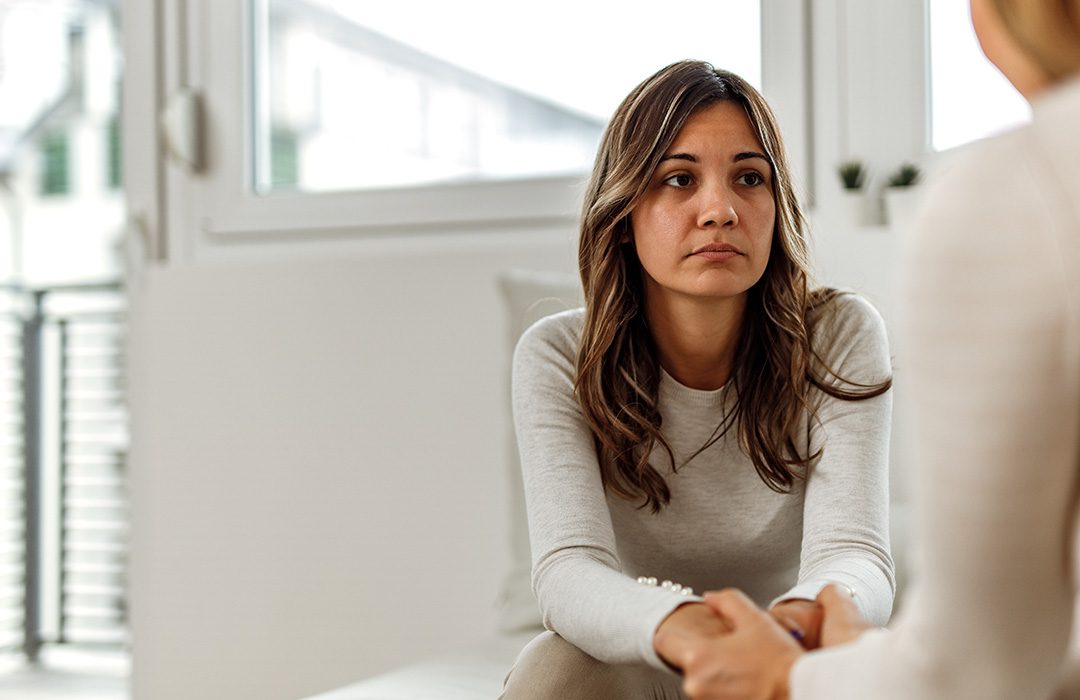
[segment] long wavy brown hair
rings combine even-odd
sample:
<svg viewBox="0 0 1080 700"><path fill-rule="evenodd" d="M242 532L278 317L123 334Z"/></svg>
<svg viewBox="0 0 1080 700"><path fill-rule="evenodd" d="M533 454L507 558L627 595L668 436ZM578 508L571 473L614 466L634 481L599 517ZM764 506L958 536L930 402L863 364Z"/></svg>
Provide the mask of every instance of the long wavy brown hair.
<svg viewBox="0 0 1080 700"><path fill-rule="evenodd" d="M891 387L891 378L879 384L865 385L843 380L818 356L811 344L812 326L840 292L827 288L809 289L809 254L804 221L795 193L776 119L761 95L739 76L698 61L684 61L667 66L640 84L623 101L605 131L585 198L580 232L579 263L586 303L584 325L577 359L576 396L594 436L604 487L627 500L641 500L656 513L671 500L665 477L648 461L656 448L664 449L676 471L675 456L663 434L658 403L660 370L653 339L645 321L641 265L631 244L630 214L645 192L656 167L689 116L722 100L743 106L772 166L776 216L771 255L762 278L750 289L733 367L734 402L720 419L716 432L695 456L736 426L741 449L749 456L762 480L773 490L789 493L796 478L803 478L822 451L801 456L793 439L806 414L815 415L810 393L815 388L843 400L862 400L883 394Z"/></svg>

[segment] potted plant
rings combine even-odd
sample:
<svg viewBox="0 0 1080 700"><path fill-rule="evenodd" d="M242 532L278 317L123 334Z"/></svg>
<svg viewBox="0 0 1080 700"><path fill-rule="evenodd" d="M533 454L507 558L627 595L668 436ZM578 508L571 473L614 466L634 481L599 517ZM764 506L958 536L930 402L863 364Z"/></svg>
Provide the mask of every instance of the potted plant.
<svg viewBox="0 0 1080 700"><path fill-rule="evenodd" d="M842 186L842 196L847 212L847 218L859 226L867 226L879 224L880 218L876 209L876 202L871 201L866 195L865 186L868 179L868 170L863 162L858 160L851 160L840 163L837 170Z"/></svg>
<svg viewBox="0 0 1080 700"><path fill-rule="evenodd" d="M866 180L867 172L863 162L856 160L842 162L838 167L838 171L845 191L861 191Z"/></svg>
<svg viewBox="0 0 1080 700"><path fill-rule="evenodd" d="M916 165L909 163L904 163L888 178L888 187L910 187L915 185L919 180L921 175L921 171Z"/></svg>
<svg viewBox="0 0 1080 700"><path fill-rule="evenodd" d="M905 228L910 223L914 209L917 204L918 194L916 186L921 177L921 171L918 166L911 163L905 163L900 166L888 177L885 192L885 212L888 223L895 228Z"/></svg>

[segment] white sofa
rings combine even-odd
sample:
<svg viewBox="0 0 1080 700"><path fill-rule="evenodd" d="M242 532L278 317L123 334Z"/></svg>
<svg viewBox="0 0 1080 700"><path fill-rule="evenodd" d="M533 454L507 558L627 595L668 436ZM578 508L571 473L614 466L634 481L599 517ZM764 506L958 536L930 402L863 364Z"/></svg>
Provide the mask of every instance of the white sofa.
<svg viewBox="0 0 1080 700"><path fill-rule="evenodd" d="M520 649L543 628L530 583L531 563L523 492L515 437L512 433L507 436L506 462L509 468L514 499L508 531L512 557L510 569L505 573L499 600L499 627L482 643L406 665L397 669L309 699L314 700L491 700L499 695L506 674ZM508 332L506 350L508 359L521 333L533 323L544 316L581 305L582 297L578 280L568 275L511 270L500 277L499 288L504 304ZM906 571L904 537L907 530L907 508L894 501L892 511L892 548L899 572Z"/></svg>

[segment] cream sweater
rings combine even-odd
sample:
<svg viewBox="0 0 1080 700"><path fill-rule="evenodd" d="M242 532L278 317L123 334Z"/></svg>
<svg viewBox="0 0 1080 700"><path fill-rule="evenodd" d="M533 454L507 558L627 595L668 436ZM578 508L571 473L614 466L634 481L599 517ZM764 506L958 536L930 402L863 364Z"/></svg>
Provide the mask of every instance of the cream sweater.
<svg viewBox="0 0 1080 700"><path fill-rule="evenodd" d="M1080 468L1080 81L1074 81L1037 101L1033 124L972 149L934 186L908 246L905 295L915 443L916 581L891 632L869 633L853 644L804 656L792 671L793 700L1040 700L1053 691L1065 656L1073 610L1077 487Z"/></svg>
<svg viewBox="0 0 1080 700"><path fill-rule="evenodd" d="M735 430L673 473L666 452L657 450L650 459L671 487L671 503L658 514L603 491L592 437L573 394L576 355L583 319L582 309L545 318L524 334L514 355L513 406L523 471L533 558L533 581L545 625L599 660L611 662L644 662L666 669L653 650L652 639L659 622L687 598L635 582L640 575L672 580L700 591L739 586L763 606L782 598L813 598L830 580L856 588L863 612L881 624L889 618L894 594L893 564L889 554L887 461L892 392L861 402L841 401L815 391L820 423L809 420L794 440L801 450L815 451L824 445L824 456L791 495L776 494L761 481L748 457L739 450ZM869 384L881 381L891 373L885 329L878 313L860 297L839 297L834 317L817 325L814 346L844 378ZM726 389L701 391L682 386L664 372L658 392L664 432L680 465L709 440L734 394Z"/></svg>

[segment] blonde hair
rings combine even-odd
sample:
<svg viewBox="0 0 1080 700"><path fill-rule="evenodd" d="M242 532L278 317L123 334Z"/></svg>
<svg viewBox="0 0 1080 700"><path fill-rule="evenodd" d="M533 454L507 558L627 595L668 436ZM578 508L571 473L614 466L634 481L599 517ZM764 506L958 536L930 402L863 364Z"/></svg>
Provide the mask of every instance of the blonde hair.
<svg viewBox="0 0 1080 700"><path fill-rule="evenodd" d="M739 442L765 484L784 493L822 453L800 455L793 439L811 408L811 387L847 401L879 396L891 387L891 378L875 386L845 382L859 391L845 390L826 378L840 379L811 348L811 312L824 307L840 293L830 289L809 290L809 253L804 224L776 119L761 94L739 76L699 61L683 61L664 68L637 86L619 106L603 136L586 195L580 229L579 266L587 304L578 357L575 394L593 434L605 488L628 500L641 499L656 512L671 499L664 477L648 461L655 447L667 451L673 469L679 468L662 431L657 399L660 373L653 340L645 322L640 264L630 241L630 215L644 193L655 169L688 118L699 110L723 100L742 105L771 164L776 215L770 258L761 280L750 289L732 377L736 397L734 408L723 416L712 438L698 450L702 451L737 425Z"/></svg>
<svg viewBox="0 0 1080 700"><path fill-rule="evenodd" d="M994 4L1007 29L1024 51L1056 82L1080 72L1080 0L994 0Z"/></svg>

